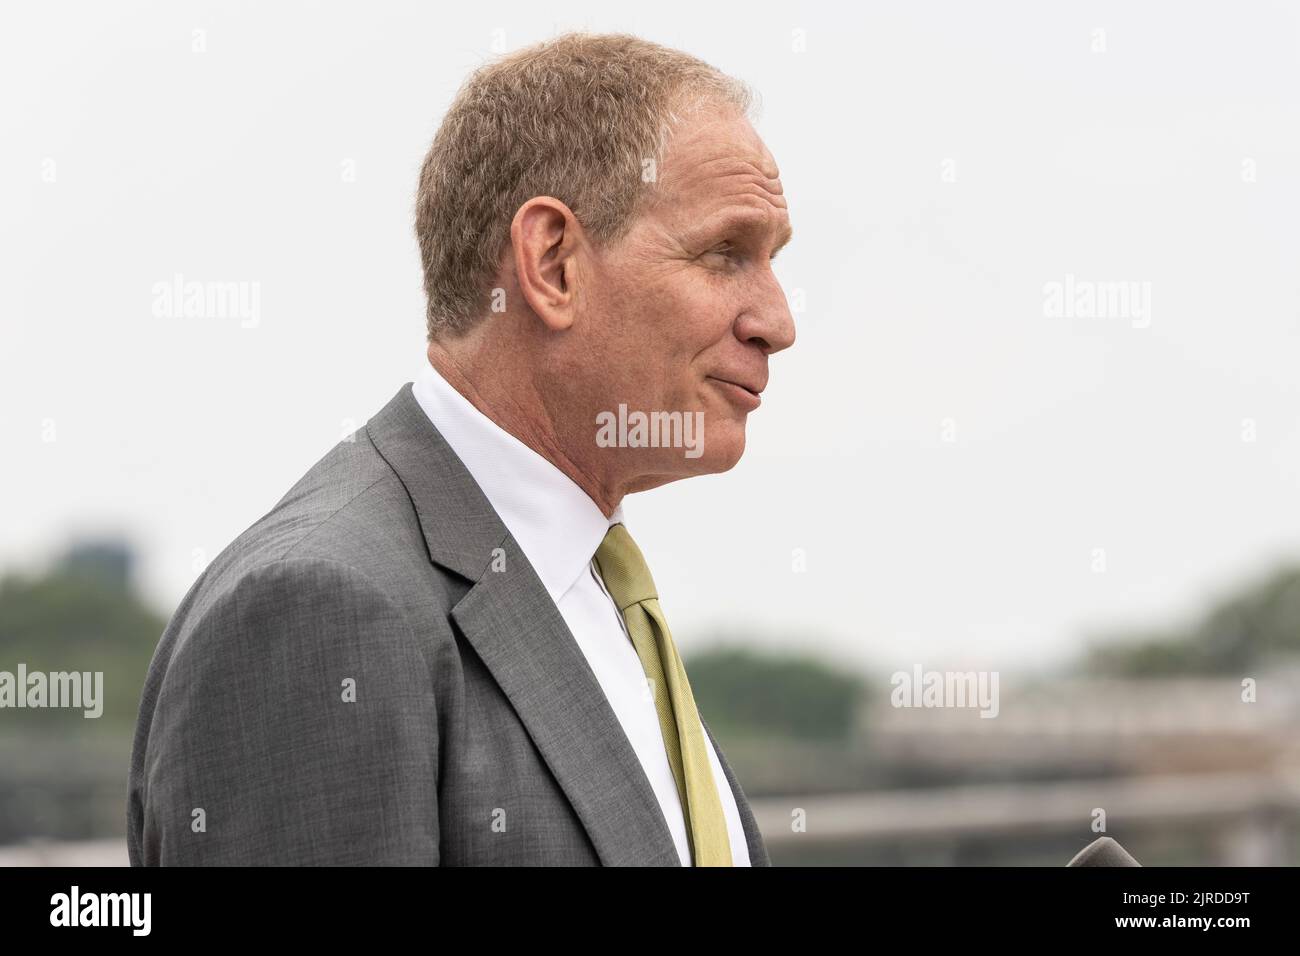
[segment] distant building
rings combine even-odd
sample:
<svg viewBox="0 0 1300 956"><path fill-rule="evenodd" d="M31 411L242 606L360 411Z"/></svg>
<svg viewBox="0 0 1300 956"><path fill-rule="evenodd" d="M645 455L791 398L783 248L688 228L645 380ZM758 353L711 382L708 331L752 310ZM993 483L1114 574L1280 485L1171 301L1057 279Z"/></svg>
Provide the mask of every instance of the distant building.
<svg viewBox="0 0 1300 956"><path fill-rule="evenodd" d="M1002 680L999 713L987 720L972 708L894 707L885 695L863 713L862 730L879 756L946 767L953 771L972 766L1036 767L1131 773L1161 773L1235 769L1242 770L1300 764L1300 669L1276 669L1247 676L1255 680L1254 701L1243 700L1243 682L1235 678L1069 679L1020 684L1009 678Z"/></svg>
<svg viewBox="0 0 1300 956"><path fill-rule="evenodd" d="M65 572L94 578L118 590L126 591L132 588L135 559L134 549L124 540L117 538L96 538L79 540L70 545L59 563L59 568Z"/></svg>

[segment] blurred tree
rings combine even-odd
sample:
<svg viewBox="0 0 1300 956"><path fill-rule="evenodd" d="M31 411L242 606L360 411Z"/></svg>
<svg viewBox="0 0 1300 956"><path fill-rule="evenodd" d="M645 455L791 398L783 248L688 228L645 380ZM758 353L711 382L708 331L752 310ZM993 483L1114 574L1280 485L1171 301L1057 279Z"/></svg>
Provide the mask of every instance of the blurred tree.
<svg viewBox="0 0 1300 956"><path fill-rule="evenodd" d="M699 710L717 736L775 736L824 741L844 741L852 734L857 709L864 695L864 681L855 674L813 658L795 655L762 655L746 649L721 647L692 656L686 666Z"/></svg>
<svg viewBox="0 0 1300 956"><path fill-rule="evenodd" d="M0 669L16 674L19 662L26 665L28 673L66 671L103 672L103 714L98 719L86 719L81 710L17 709L0 711L0 730L43 731L129 732L135 723L141 691L151 658L166 621L137 597L130 580L131 552L123 543L109 541L77 543L51 571L37 577L11 573L0 578Z"/></svg>
<svg viewBox="0 0 1300 956"><path fill-rule="evenodd" d="M1193 626L1169 631L1121 633L1092 642L1083 660L1084 670L1097 675L1137 677L1206 674L1239 674L1245 669L1300 656L1300 567L1285 567L1215 604Z"/></svg>

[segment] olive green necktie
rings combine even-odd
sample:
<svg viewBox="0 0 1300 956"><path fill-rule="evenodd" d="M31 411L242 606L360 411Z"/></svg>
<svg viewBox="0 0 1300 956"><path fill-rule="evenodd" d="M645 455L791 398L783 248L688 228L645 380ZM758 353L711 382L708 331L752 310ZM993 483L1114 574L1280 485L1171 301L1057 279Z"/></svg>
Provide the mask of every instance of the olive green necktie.
<svg viewBox="0 0 1300 956"><path fill-rule="evenodd" d="M708 757L704 733L685 670L659 604L655 584L638 546L622 524L611 525L595 556L605 585L621 612L652 692L667 753L687 823L687 831L695 866L733 866L733 862L725 819Z"/></svg>

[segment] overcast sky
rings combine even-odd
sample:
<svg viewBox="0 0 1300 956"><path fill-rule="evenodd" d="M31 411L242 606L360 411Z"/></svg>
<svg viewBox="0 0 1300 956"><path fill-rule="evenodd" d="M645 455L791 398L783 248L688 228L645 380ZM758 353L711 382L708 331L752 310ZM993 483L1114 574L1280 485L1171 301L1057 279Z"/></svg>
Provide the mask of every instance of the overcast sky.
<svg viewBox="0 0 1300 956"><path fill-rule="evenodd" d="M0 305L1 566L36 567L82 531L125 531L140 545L146 592L168 614L208 559L267 510L346 431L367 421L423 362L423 296L411 217L417 168L457 85L484 59L572 28L627 31L689 51L754 84L764 100L758 129L778 161L796 235L776 267L796 310L798 343L771 361L772 380L737 469L628 498L627 522L648 556L677 639L688 653L720 630L756 646L803 647L861 666L1014 669L1065 660L1093 628L1174 624L1280 561L1300 558L1300 394L1300 23L1283 3L742 5L654 2L623 13L593 2L541 4L25 4L0 14ZM159 314L157 285L184 280L242 282L259 294L257 320ZM1086 300L1103 282L1134 293L1111 314Z"/></svg>

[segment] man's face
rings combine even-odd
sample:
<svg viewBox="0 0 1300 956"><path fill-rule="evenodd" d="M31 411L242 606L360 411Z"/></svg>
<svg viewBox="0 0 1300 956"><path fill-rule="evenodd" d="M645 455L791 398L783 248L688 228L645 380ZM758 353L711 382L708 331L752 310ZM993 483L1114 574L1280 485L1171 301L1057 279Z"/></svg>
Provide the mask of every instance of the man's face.
<svg viewBox="0 0 1300 956"><path fill-rule="evenodd" d="M617 414L620 402L631 412L678 412L703 426L701 453L685 454L683 448L611 448L605 453L631 456L639 471L638 489L693 474L724 471L735 465L744 451L746 423L768 381L768 355L794 344L795 329L786 298L773 273L770 260L790 236L790 224L776 163L748 121L737 115L703 111L679 126L658 169L660 199L640 216L627 237L597 252L582 306L593 364L583 375L602 379L595 389L606 399L605 410Z"/></svg>

